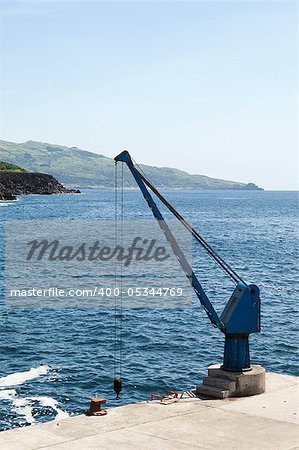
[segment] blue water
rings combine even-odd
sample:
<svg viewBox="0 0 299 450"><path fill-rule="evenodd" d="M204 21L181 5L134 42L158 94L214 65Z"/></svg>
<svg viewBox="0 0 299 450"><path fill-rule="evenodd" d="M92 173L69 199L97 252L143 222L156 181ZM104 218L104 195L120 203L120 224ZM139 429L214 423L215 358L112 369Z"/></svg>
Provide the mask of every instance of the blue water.
<svg viewBox="0 0 299 450"><path fill-rule="evenodd" d="M9 309L5 307L2 282L0 328L0 429L26 425L34 421L53 420L58 410L77 415L87 410L90 396L98 395L107 398L110 406L149 399L150 393L163 393L168 389L182 390L191 388L201 381L210 363L221 362L223 350L223 335L211 326L206 315L195 298L192 308L176 310L156 309L125 310L123 320L123 389L121 401L117 402L112 388L114 360L114 313L112 309L68 309L62 310L46 309ZM267 370L293 375L298 374L298 357L296 353L297 329L297 277L298 243L296 233L297 209L297 192L209 191L183 192L163 192L169 200L205 237L212 246L247 280L260 285L262 302L262 332L251 337L251 362L261 363ZM0 202L1 227L5 220L52 219L113 219L113 192L106 190L90 190L78 195L23 196L16 202ZM201 249L194 245L193 266L218 311L225 305L234 287ZM149 219L150 213L139 191L125 191L125 219ZM3 377L28 371L33 368L39 368L36 375L25 375L20 382ZM0 271L4 271L3 240L3 228L1 228L0 247Z"/></svg>

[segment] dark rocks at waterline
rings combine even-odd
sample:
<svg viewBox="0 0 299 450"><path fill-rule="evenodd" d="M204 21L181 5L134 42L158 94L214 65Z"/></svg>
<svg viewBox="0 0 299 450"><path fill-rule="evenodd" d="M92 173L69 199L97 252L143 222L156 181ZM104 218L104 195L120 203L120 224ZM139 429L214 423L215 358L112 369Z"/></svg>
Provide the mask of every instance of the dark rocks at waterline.
<svg viewBox="0 0 299 450"><path fill-rule="evenodd" d="M17 195L39 194L42 195L60 194L75 193L80 193L80 190L67 189L52 176L47 174L39 173L13 173L5 172L0 174L0 200L15 200Z"/></svg>
<svg viewBox="0 0 299 450"><path fill-rule="evenodd" d="M5 201L12 200L16 200L16 196L11 194L10 193L5 191L3 192L0 191L0 200L7 200Z"/></svg>

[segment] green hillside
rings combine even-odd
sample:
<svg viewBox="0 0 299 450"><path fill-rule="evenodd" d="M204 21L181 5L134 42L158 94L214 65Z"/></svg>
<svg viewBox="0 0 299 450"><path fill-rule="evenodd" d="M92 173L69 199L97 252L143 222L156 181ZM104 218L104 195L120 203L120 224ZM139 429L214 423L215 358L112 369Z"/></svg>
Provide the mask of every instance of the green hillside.
<svg viewBox="0 0 299 450"><path fill-rule="evenodd" d="M0 140L0 160L19 165L25 168L27 171L47 173L52 175L64 184L79 187L112 187L114 184L114 160L110 158L74 147L69 148L64 146L50 144L31 141L19 144ZM156 186L161 188L202 189L259 189L252 183L247 184L211 178L203 175L191 175L186 172L177 169L169 168L161 168L141 165L141 167ZM130 175L125 177L125 183L126 187L136 187L136 184Z"/></svg>
<svg viewBox="0 0 299 450"><path fill-rule="evenodd" d="M13 164L6 162L0 161L0 174L1 172L10 173L25 173L26 171L26 170L14 164Z"/></svg>

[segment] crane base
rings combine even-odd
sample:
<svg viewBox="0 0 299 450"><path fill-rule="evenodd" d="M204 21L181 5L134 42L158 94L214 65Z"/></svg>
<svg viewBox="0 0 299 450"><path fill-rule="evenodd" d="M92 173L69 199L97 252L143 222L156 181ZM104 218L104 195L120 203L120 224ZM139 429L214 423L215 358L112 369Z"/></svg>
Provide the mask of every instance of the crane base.
<svg viewBox="0 0 299 450"><path fill-rule="evenodd" d="M265 392L265 369L259 365L252 365L250 371L242 372L233 372L222 369L220 364L218 364L209 366L208 371L208 376L204 378L203 383L196 388L196 394L214 398L241 397L256 395Z"/></svg>

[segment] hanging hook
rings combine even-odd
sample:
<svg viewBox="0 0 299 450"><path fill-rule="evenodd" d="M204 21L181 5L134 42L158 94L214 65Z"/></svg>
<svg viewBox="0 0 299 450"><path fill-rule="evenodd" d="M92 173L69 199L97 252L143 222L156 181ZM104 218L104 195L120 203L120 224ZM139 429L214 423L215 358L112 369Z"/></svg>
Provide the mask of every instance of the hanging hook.
<svg viewBox="0 0 299 450"><path fill-rule="evenodd" d="M120 399L120 395L119 395L122 389L122 382L121 378L115 378L114 381L114 391L116 394L116 400L119 400Z"/></svg>

